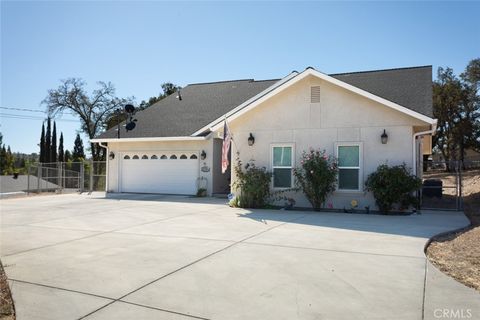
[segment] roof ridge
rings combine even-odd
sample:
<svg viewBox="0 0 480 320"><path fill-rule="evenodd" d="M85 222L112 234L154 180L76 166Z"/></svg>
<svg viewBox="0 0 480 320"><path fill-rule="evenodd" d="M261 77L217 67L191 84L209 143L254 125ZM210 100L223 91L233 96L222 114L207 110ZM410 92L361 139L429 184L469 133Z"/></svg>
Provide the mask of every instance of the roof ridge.
<svg viewBox="0 0 480 320"><path fill-rule="evenodd" d="M246 81L251 82L256 82L275 81L273 80L277 81L281 79L268 79L256 80L252 78L253 79L241 79L231 80L215 81L211 82L207 82L191 83L186 85L188 86L197 85L216 84L232 82L242 82Z"/></svg>
<svg viewBox="0 0 480 320"><path fill-rule="evenodd" d="M432 67L432 65L424 65L422 66L415 66L407 67L389 68L385 69L367 70L361 71L347 72L339 73L329 74L329 76L344 75L349 74L368 73L377 72L392 71L399 70L416 69L423 68Z"/></svg>

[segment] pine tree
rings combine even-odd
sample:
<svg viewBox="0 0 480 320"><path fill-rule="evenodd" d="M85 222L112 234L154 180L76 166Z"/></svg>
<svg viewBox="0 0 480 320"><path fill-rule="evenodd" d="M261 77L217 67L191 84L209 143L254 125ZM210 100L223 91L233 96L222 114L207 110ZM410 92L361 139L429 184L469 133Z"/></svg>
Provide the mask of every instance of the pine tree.
<svg viewBox="0 0 480 320"><path fill-rule="evenodd" d="M66 162L65 159L64 155L64 151L63 132L61 132L60 139L59 139L58 156L58 161L61 162Z"/></svg>
<svg viewBox="0 0 480 320"><path fill-rule="evenodd" d="M79 134L78 133L74 142L74 147L72 155L73 161L75 162L79 161L83 161L85 158L85 156L83 142Z"/></svg>
<svg viewBox="0 0 480 320"><path fill-rule="evenodd" d="M45 162L47 163L51 162L51 121L49 117L47 120L47 128L45 138L45 150L44 148L45 156Z"/></svg>
<svg viewBox="0 0 480 320"><path fill-rule="evenodd" d="M56 127L56 123L54 120L53 126L53 130L51 140L50 158L50 162L56 162L57 160L57 142Z"/></svg>
<svg viewBox="0 0 480 320"><path fill-rule="evenodd" d="M45 154L45 127L43 123L42 124L42 129L40 141L40 162L43 163L44 163L46 159Z"/></svg>

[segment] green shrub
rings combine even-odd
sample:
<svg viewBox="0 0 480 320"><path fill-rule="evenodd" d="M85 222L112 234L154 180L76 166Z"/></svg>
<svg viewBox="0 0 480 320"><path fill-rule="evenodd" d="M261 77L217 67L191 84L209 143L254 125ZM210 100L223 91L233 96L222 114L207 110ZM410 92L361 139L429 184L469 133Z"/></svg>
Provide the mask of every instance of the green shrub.
<svg viewBox="0 0 480 320"><path fill-rule="evenodd" d="M197 192L196 196L199 197L206 197L207 195L207 189L203 188L199 188L197 191Z"/></svg>
<svg viewBox="0 0 480 320"><path fill-rule="evenodd" d="M328 195L335 190L338 169L336 161L334 157L327 155L325 151L310 149L309 152L303 151L301 159L300 166L294 169L295 182L298 189L302 190L308 200L316 211L320 210Z"/></svg>
<svg viewBox="0 0 480 320"><path fill-rule="evenodd" d="M377 170L369 175L365 183L367 191L371 191L373 194L380 211L387 214L397 205L401 210L418 205L418 200L412 193L420 189L422 184L421 179L415 176L411 175L405 164L390 167L386 164L378 166Z"/></svg>
<svg viewBox="0 0 480 320"><path fill-rule="evenodd" d="M237 197L237 201L236 205L243 208L260 208L265 206L270 195L270 189L271 173L266 170L266 168L260 168L256 167L254 161L250 160L242 169L242 162L237 158L237 163L234 169L235 171L236 179L233 185L235 188L240 190L241 195Z"/></svg>
<svg viewBox="0 0 480 320"><path fill-rule="evenodd" d="M229 201L229 205L230 207L239 208L240 206L240 200L241 202L240 196L236 196L234 197Z"/></svg>

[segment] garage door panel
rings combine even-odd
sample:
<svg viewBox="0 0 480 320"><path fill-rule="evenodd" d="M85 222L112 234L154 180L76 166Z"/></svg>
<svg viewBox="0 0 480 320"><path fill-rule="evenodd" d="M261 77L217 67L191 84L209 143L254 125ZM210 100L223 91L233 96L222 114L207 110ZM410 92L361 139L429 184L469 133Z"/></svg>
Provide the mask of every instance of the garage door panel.
<svg viewBox="0 0 480 320"><path fill-rule="evenodd" d="M149 159L132 159L133 155L127 160L123 160L121 172L122 182L122 192L166 193L169 194L195 194L197 190L197 181L199 168L199 164L198 160L192 159L151 159L151 154L149 154ZM182 153L177 153L178 158ZM160 152L154 154L163 154Z"/></svg>

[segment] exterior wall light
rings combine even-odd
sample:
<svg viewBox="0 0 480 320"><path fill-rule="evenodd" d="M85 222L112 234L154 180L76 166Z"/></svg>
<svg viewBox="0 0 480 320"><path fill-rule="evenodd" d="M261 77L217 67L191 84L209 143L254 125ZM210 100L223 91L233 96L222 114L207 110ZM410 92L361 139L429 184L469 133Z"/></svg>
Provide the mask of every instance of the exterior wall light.
<svg viewBox="0 0 480 320"><path fill-rule="evenodd" d="M201 155L200 153L200 158L201 160L205 160L206 156L206 154L205 150L202 150Z"/></svg>
<svg viewBox="0 0 480 320"><path fill-rule="evenodd" d="M115 155L113 151L112 150L109 154L109 160L113 160L115 157Z"/></svg>
<svg viewBox="0 0 480 320"><path fill-rule="evenodd" d="M249 146L253 146L253 145L255 141L255 139L253 135L252 134L251 132L248 138L248 144Z"/></svg>
<svg viewBox="0 0 480 320"><path fill-rule="evenodd" d="M387 144L388 140L388 133L387 135L385 128L381 136L381 143L383 144Z"/></svg>

